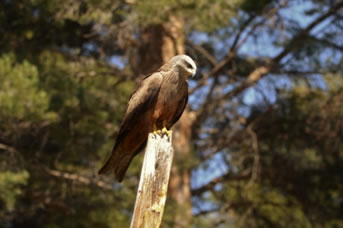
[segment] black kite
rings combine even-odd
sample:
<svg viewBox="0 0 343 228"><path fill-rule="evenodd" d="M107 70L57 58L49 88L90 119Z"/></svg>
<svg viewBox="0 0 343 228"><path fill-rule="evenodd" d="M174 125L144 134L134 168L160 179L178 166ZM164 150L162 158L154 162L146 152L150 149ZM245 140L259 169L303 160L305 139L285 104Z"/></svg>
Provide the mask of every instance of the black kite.
<svg viewBox="0 0 343 228"><path fill-rule="evenodd" d="M99 174L104 174L113 171L116 179L121 182L133 157L143 150L147 142L149 132L167 132L180 118L186 106L188 99L188 84L187 80L190 76L194 76L196 72L196 66L193 60L188 55L177 55L172 58L155 72L143 79L132 94L128 103L127 110L123 118L117 138L111 155L103 167L99 170Z"/></svg>

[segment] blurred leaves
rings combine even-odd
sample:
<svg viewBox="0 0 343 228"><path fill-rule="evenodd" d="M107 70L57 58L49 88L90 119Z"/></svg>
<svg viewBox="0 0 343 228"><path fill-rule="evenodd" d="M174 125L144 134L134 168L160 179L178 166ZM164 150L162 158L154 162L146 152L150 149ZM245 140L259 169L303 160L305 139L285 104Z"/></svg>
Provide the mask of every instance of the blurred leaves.
<svg viewBox="0 0 343 228"><path fill-rule="evenodd" d="M53 121L57 116L52 112L47 112L50 100L48 94L43 90L39 88L39 80L37 67L24 60L22 63L17 63L14 54L10 54L5 54L0 57L0 114L1 122L15 120L22 120L25 118L32 121L45 121L43 120Z"/></svg>
<svg viewBox="0 0 343 228"><path fill-rule="evenodd" d="M15 207L16 200L23 192L23 188L27 183L29 177L29 173L27 171L15 172L11 172L7 171L1 172L0 170L0 208L4 207L6 211L12 211Z"/></svg>
<svg viewBox="0 0 343 228"><path fill-rule="evenodd" d="M237 7L241 0L228 1L222 0L213 2L206 0L188 0L184 1L176 0L168 1L170 0L158 1L159 0L147 1L143 1L134 1L132 8L137 15L138 22L144 25L149 24L156 24L166 22L168 21L170 16L177 16L185 18L187 22L187 26L190 26L194 29L207 32L211 32L216 29L220 28L229 24L231 18L237 14Z"/></svg>

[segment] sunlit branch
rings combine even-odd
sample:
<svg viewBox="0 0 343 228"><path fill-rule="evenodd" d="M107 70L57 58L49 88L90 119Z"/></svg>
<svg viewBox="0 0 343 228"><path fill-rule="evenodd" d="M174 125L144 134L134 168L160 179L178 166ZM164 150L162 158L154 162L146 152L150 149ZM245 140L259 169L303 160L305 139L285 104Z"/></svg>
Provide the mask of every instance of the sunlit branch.
<svg viewBox="0 0 343 228"><path fill-rule="evenodd" d="M258 67L250 73L245 81L244 81L238 86L229 92L223 95L218 99L225 100L230 100L245 90L245 89L250 87L269 73L273 70L280 68L279 64L283 58L293 51L294 45L298 41L309 34L312 30L314 28L319 24L334 14L343 7L343 2L340 3L331 7L329 11L316 19L305 28L292 38L288 44L277 56L272 59L270 63L264 66ZM205 101L204 105L203 105L201 110L198 115L196 123L200 123L204 121L203 120L213 108L215 104ZM193 131L200 126L194 125Z"/></svg>
<svg viewBox="0 0 343 228"><path fill-rule="evenodd" d="M50 175L55 177L64 179L79 183L79 184L90 185L94 185L100 188L106 189L113 190L113 186L111 184L99 179L99 178L85 176L77 174L64 172L56 170L50 169L46 169L46 172Z"/></svg>
<svg viewBox="0 0 343 228"><path fill-rule="evenodd" d="M207 83L208 79L212 76L217 76L222 70L228 64L236 57L238 51L243 45L247 40L250 35L258 28L264 24L266 20L270 18L278 12L278 10L286 6L288 1L286 1L281 4L279 8L274 8L270 10L266 11L260 16L263 20L251 26L250 30L249 30L245 36L241 39L241 37L254 21L258 16L259 15L254 15L248 18L242 25L239 29L230 48L226 57L215 65L211 71L203 77L202 78L198 83L196 87L191 90L190 93L192 93L199 88ZM209 97L211 93L210 91L207 97ZM213 92L213 89L209 90Z"/></svg>

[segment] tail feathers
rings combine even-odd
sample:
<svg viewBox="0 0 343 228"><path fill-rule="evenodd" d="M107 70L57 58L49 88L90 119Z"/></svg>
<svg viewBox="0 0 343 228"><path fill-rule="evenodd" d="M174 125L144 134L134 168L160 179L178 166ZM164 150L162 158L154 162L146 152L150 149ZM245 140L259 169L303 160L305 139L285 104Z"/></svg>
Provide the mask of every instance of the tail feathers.
<svg viewBox="0 0 343 228"><path fill-rule="evenodd" d="M104 165L98 172L99 175L103 174L107 174L108 173L112 170L113 166L113 164L115 160L113 160L113 156L111 154L111 156Z"/></svg>
<svg viewBox="0 0 343 228"><path fill-rule="evenodd" d="M106 174L112 171L114 171L114 175L117 181L121 182L123 179L128 168L130 163L134 156L127 154L123 156L115 156L115 154L112 154L111 156L105 164L98 172L98 174Z"/></svg>
<svg viewBox="0 0 343 228"><path fill-rule="evenodd" d="M114 174L116 179L120 182L122 182L123 179L130 164L134 156L132 155L127 155L123 157L122 158L118 164L119 165L115 166Z"/></svg>

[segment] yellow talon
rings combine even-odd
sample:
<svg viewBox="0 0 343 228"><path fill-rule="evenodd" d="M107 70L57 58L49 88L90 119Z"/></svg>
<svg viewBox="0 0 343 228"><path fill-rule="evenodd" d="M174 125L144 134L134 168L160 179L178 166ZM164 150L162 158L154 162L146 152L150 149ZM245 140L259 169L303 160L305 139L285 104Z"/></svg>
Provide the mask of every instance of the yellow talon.
<svg viewBox="0 0 343 228"><path fill-rule="evenodd" d="M170 138L172 134L172 131L167 129L165 123L163 123L164 128L163 126L162 130L158 130L155 123L154 125L153 123L153 132L151 132L155 135L162 135L160 136L166 135Z"/></svg>
<svg viewBox="0 0 343 228"><path fill-rule="evenodd" d="M171 130L167 130L167 129L165 126L162 130L162 133L168 135L166 136L171 137L172 133L172 131Z"/></svg>
<svg viewBox="0 0 343 228"><path fill-rule="evenodd" d="M162 131L161 130L157 130L157 128L155 124L153 124L153 134L156 135L160 135Z"/></svg>

